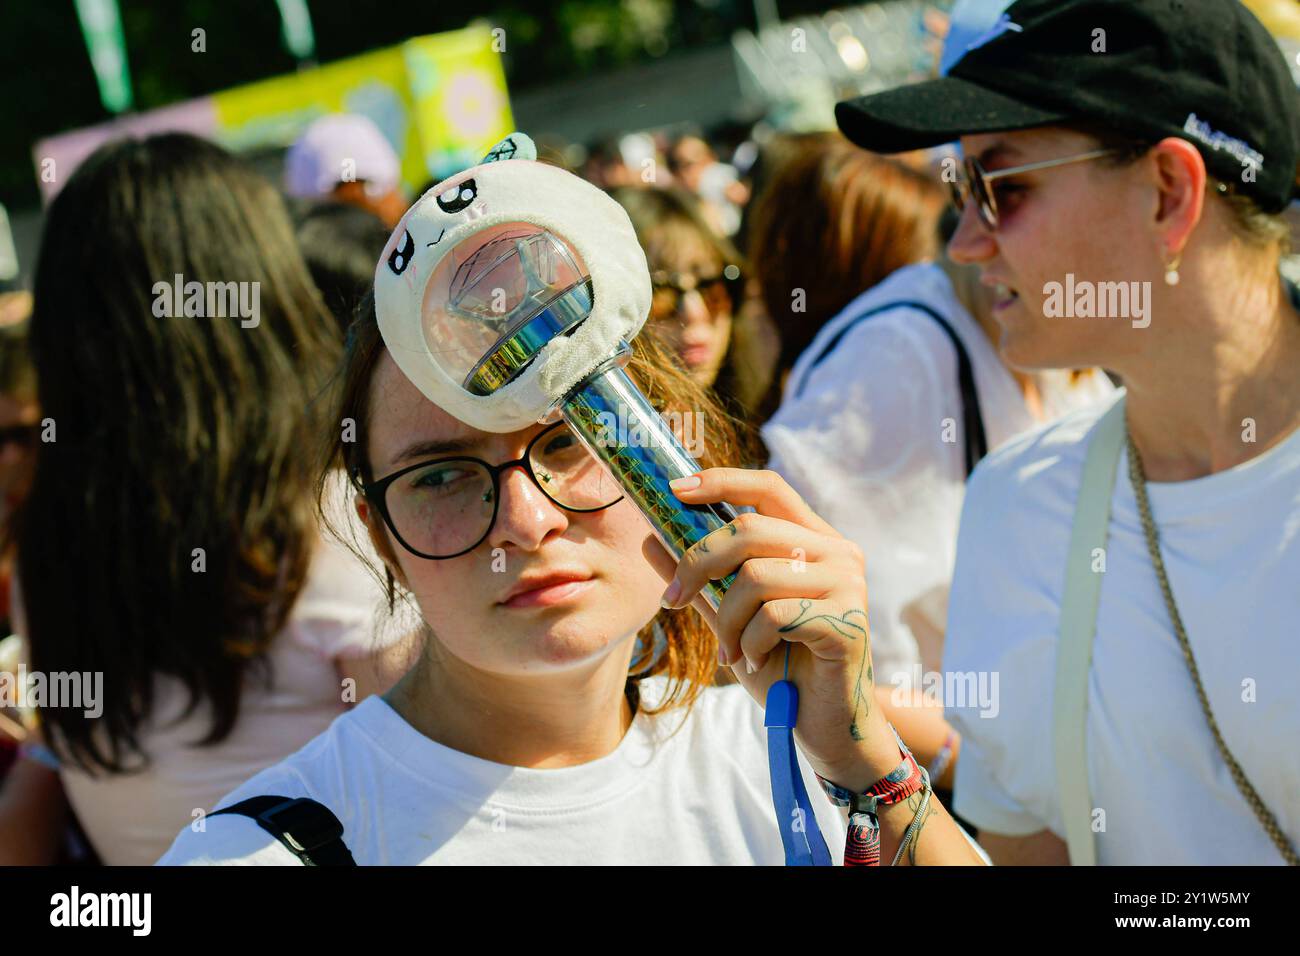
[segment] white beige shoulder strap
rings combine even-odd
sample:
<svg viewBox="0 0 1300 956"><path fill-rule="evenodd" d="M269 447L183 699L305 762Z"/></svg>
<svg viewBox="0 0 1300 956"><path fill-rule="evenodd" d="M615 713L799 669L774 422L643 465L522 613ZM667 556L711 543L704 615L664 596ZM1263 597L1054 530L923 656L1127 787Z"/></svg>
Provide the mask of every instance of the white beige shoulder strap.
<svg viewBox="0 0 1300 956"><path fill-rule="evenodd" d="M1061 607L1053 705L1053 739L1058 786L1071 865L1096 865L1087 764L1086 730L1089 675L1103 573L1094 570L1099 548L1104 563L1112 496L1120 452L1124 444L1124 401L1122 397L1097 423L1087 449L1073 521Z"/></svg>

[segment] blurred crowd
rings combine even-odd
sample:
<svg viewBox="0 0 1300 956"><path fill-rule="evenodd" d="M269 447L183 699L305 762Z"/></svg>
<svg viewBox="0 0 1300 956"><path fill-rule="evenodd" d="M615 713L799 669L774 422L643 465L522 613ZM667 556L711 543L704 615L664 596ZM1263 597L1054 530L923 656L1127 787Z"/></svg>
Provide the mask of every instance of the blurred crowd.
<svg viewBox="0 0 1300 956"><path fill-rule="evenodd" d="M0 863L152 864L197 811L305 744L361 698L390 688L421 645L348 502L346 477L321 465L335 429L317 398L330 379L391 230L417 195L405 195L391 145L365 117L338 115L315 121L285 155L283 182L270 184L225 149L180 133L104 145L65 183L46 219L34 289L0 291L0 636L0 671L103 673L103 720L85 721L79 711L0 706ZM949 201L955 153L949 147L882 156L855 145L836 130L791 132L759 127L622 131L582 145L540 141L541 160L568 168L605 190L626 210L648 261L653 291L650 321L696 383L711 389L748 436L744 465L779 470L817 512L870 554L871 636L879 702L945 798L952 788L962 738L906 676L941 669L948 595L966 478L982 454L1024 431L1109 398L1116 383L1095 367L1026 374L998 355L994 288L944 252L959 220ZM192 282L259 282L261 331L251 335L236 322L177 323L158 311L154 283L177 274ZM870 345L845 354L843 343L880 312ZM928 440L948 416L962 423L955 440ZM336 176L346 157L356 174Z"/></svg>

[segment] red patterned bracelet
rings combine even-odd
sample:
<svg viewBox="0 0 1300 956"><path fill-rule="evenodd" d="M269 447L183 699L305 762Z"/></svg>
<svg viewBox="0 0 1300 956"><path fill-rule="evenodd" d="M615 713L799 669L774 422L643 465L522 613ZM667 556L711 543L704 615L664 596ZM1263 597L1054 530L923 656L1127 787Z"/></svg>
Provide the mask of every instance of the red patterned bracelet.
<svg viewBox="0 0 1300 956"><path fill-rule="evenodd" d="M850 811L844 861L846 866L880 866L880 831L877 806L896 804L919 792L928 791L930 787L928 774L917 762L893 727L889 725L903 756L902 762L890 773L876 782L860 794L856 794L817 775L829 799L838 806L848 807Z"/></svg>

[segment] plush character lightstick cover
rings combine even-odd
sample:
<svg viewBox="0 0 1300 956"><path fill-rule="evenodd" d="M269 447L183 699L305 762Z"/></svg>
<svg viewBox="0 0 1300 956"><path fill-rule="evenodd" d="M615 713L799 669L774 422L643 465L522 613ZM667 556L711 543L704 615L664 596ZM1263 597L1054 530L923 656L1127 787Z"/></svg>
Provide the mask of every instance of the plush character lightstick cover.
<svg viewBox="0 0 1300 956"><path fill-rule="evenodd" d="M637 505L667 550L678 559L693 543L737 517L728 504L686 505L674 496L667 483L697 471L697 464L623 368L651 306L651 285L646 261L624 209L599 189L562 169L538 163L532 140L516 132L493 148L484 162L433 187L402 217L385 249L375 275L375 304L380 333L398 367L432 402L468 425L487 432L511 433L548 419L557 411ZM766 709L774 799L788 863L829 863L830 857L813 818L796 760L792 734L797 711L797 691L785 680L773 683ZM707 585L702 595L715 610L735 575ZM801 828L789 825L795 818L807 821Z"/></svg>
<svg viewBox="0 0 1300 956"><path fill-rule="evenodd" d="M448 178L425 194L397 224L374 275L377 320L386 345L399 367L429 399L462 421L483 431L508 432L524 428L542 418L578 383L640 330L650 309L651 287L646 260L625 211L600 189L559 168L537 162L534 144L527 136L516 132L493 148L484 163ZM466 387L466 378L500 336L529 319L528 311L571 290L562 286L583 272L589 277L595 301L573 331L550 338L515 377L486 394L475 394Z"/></svg>

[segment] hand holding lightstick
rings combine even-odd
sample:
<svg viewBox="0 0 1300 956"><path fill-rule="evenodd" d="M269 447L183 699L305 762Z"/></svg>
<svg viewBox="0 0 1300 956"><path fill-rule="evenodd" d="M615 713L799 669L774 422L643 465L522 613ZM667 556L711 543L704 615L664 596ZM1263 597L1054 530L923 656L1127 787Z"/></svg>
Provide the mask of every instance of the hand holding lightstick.
<svg viewBox="0 0 1300 956"><path fill-rule="evenodd" d="M560 414L641 511L668 552L677 560L696 542L738 515L728 504L689 505L676 498L667 483L698 471L698 464L625 370L632 340L650 312L650 281L645 259L625 212L608 195L570 173L534 161L536 151L528 137L515 133L492 150L484 163L441 183L419 200L397 226L375 274L376 313L383 339L398 367L435 404L473 427L492 432L512 432ZM794 757L792 684L781 680L773 690L784 706L769 707L769 722L779 711L781 726L771 728L783 767L772 764L778 807L808 803ZM801 847L795 862L830 862L813 818L805 822L821 845L820 855ZM734 575L709 584L701 593L715 611ZM783 840L790 829L788 816L781 820ZM799 831L795 842L805 843L809 834Z"/></svg>

